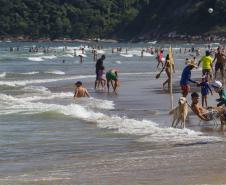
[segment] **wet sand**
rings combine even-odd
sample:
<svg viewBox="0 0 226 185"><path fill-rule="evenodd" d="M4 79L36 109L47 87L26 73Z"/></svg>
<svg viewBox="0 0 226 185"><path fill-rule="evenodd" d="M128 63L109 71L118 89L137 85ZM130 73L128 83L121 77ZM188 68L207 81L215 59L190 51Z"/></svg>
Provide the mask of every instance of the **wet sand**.
<svg viewBox="0 0 226 185"><path fill-rule="evenodd" d="M124 146L131 152L121 152L100 156L93 156L95 159L89 158L88 162L84 159L78 162L80 163L74 166L75 173L72 179L67 182L70 184L120 184L124 185L128 184L133 185L143 184L168 185L212 184L216 185L221 184L226 184L226 146L225 142L207 143L199 143L188 145L174 145L154 146L149 143L141 143L133 141L128 146ZM164 76L159 80L155 80L152 75L144 75L135 77L121 76L121 86L118 95L103 93L93 93L94 96L107 98L113 100L116 104L116 108L115 112L122 115L125 114L130 118L141 119L150 119L161 124L166 124L163 126L171 126L171 119L168 114L169 108L169 96L166 91L162 91L162 87L160 83L164 80ZM213 128L211 123L206 124L200 126L197 117L190 113L189 120L185 126L191 129L204 132L207 135L215 135L219 137L224 137L222 133ZM174 94L174 103L180 96L180 92ZM214 97L211 97L210 104L214 102ZM194 71L194 76L197 74Z"/></svg>
<svg viewBox="0 0 226 185"><path fill-rule="evenodd" d="M104 153L81 153L71 152L67 154L61 159L60 163L56 162L55 166L44 164L39 164L36 171L34 166L32 166L32 171L29 171L29 177L26 181L26 176L13 174L16 179L1 180L0 184L24 184L47 185L51 184L58 185L64 184L66 185L85 184L104 185L164 185L198 185L205 184L218 185L226 183L226 146L225 141L210 143L179 144L175 145L166 142L161 145L155 145L150 142L138 142L139 136L118 134L111 130L99 129L101 135L108 135L114 137L115 142L105 147ZM121 86L118 94L102 92L95 92L93 89L93 82L91 78L84 81L92 96L99 98L113 100L115 104L115 109L109 112L121 116L125 115L129 118L140 120L145 119L154 121L164 127L170 127L171 123L171 119L168 113L170 107L168 91L163 91L160 83L165 80L165 74L160 80L155 80L154 75L150 74L148 75L131 76L125 75L120 76ZM223 134L214 129L211 124L200 126L199 122L195 116L191 114L185 126L190 129L204 132L207 135L215 135L224 139ZM72 89L70 81L61 88ZM180 93L174 93L174 103L180 97ZM33 176L40 176L38 180L30 178ZM212 97L210 102L214 102L214 97ZM95 127L90 124L86 127ZM116 142L120 138L120 143ZM124 149L119 149L119 145ZM95 146L92 146L91 152ZM108 146L109 150L105 150Z"/></svg>

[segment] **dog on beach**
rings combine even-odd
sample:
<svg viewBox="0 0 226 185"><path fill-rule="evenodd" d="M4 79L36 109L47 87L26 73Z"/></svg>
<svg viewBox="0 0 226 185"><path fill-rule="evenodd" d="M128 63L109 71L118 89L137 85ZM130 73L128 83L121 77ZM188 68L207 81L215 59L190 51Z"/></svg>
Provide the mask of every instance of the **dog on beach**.
<svg viewBox="0 0 226 185"><path fill-rule="evenodd" d="M172 127L176 128L180 122L181 124L181 128L185 128L185 121L188 114L188 106L187 101L185 97L180 97L178 102L178 106L173 109L168 113L171 115L173 115Z"/></svg>

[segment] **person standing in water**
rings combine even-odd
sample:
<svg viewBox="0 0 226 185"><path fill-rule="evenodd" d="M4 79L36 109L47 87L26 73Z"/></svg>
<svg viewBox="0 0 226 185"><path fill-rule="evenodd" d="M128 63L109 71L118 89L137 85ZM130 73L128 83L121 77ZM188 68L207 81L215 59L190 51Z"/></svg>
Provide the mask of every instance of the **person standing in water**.
<svg viewBox="0 0 226 185"><path fill-rule="evenodd" d="M83 61L83 56L81 55L79 55L80 61L80 63L83 63L84 59Z"/></svg>
<svg viewBox="0 0 226 185"><path fill-rule="evenodd" d="M98 74L98 83L97 85L98 89L101 83L102 88L104 88L106 83L106 81L103 77L104 71L104 66L102 66L99 71Z"/></svg>
<svg viewBox="0 0 226 185"><path fill-rule="evenodd" d="M212 74L211 72L213 67L212 64L213 59L212 58L210 55L211 54L209 50L207 50L206 53L206 55L201 58L198 64L198 67L202 61L202 75L205 75L209 78L207 79L212 79Z"/></svg>
<svg viewBox="0 0 226 185"><path fill-rule="evenodd" d="M214 78L216 79L217 74L218 70L220 70L221 76L221 80L224 84L224 73L225 59L226 55L224 55L224 54L221 50L219 46L217 49L217 53L215 55L214 59L212 63L214 63L216 59L215 67L215 71Z"/></svg>
<svg viewBox="0 0 226 185"><path fill-rule="evenodd" d="M215 100L218 102L217 106L222 106L222 105L226 106L226 90L224 90L222 83L219 81L214 81L211 85L214 89L215 92L219 94L219 98Z"/></svg>
<svg viewBox="0 0 226 185"><path fill-rule="evenodd" d="M110 70L106 73L107 85L108 92L109 92L110 84L111 82L112 87L114 92L116 92L117 87L119 87L118 73L116 69L112 69Z"/></svg>
<svg viewBox="0 0 226 185"><path fill-rule="evenodd" d="M171 78L171 68L170 70L171 66L169 66L172 65L172 69L175 74L175 70L173 62L172 64L171 64L171 60L170 59L169 54L167 54L164 66L163 65L162 71L164 68L168 78L163 84L163 89L165 85L168 84L168 92L170 89L170 83L172 79Z"/></svg>
<svg viewBox="0 0 226 185"><path fill-rule="evenodd" d="M190 82L198 84L196 83L198 82L191 80L191 71L192 69L197 68L197 67L193 61L189 61L189 63L187 63L187 65L183 70L180 81L180 84L182 92L183 97L187 97L188 94L190 90L189 82Z"/></svg>
<svg viewBox="0 0 226 185"><path fill-rule="evenodd" d="M202 106L204 107L204 104L207 108L208 106L207 102L209 91L212 93L210 94L213 95L212 91L209 85L207 76L203 76L202 78L202 82L196 85L201 87Z"/></svg>
<svg viewBox="0 0 226 185"><path fill-rule="evenodd" d="M99 74L98 76L99 70L102 70L100 69L104 67L103 62L105 59L105 55L102 55L101 58L98 59L96 63L96 77L94 89L95 88L96 90L97 86L98 80Z"/></svg>
<svg viewBox="0 0 226 185"><path fill-rule="evenodd" d="M97 60L97 50L95 49L93 49L93 61L96 62Z"/></svg>
<svg viewBox="0 0 226 185"><path fill-rule="evenodd" d="M156 68L157 70L161 62L162 68L164 65L163 61L164 63L163 50L162 50L157 54L156 59L158 63Z"/></svg>

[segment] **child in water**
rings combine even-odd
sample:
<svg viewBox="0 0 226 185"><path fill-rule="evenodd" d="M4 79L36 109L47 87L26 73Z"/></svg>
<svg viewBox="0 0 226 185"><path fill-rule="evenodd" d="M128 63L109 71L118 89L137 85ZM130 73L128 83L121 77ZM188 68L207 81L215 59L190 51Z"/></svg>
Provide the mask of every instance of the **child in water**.
<svg viewBox="0 0 226 185"><path fill-rule="evenodd" d="M75 84L76 88L75 86L74 98L75 98L78 97L76 98L83 97L90 97L90 96L86 88L83 86L81 81L77 81Z"/></svg>
<svg viewBox="0 0 226 185"><path fill-rule="evenodd" d="M205 74L202 78L202 82L196 85L201 87L202 103L203 108L205 103L206 108L207 107L208 107L207 99L208 99L207 97L209 93L210 90L212 96L213 94L208 82L208 78Z"/></svg>

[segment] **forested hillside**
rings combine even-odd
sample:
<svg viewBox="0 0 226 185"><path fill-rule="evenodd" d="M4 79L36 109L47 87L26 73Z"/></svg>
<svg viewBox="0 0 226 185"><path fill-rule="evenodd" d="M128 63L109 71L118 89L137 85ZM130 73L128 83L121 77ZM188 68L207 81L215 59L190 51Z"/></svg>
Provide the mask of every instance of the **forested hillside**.
<svg viewBox="0 0 226 185"><path fill-rule="evenodd" d="M201 35L210 34L226 35L226 0L9 0L0 0L0 35L11 35L16 36L25 35L33 37L31 38L50 37L51 39L64 37L73 38L103 38L130 39L139 37L154 38L160 37L174 31L178 34ZM207 13L210 7L214 9L213 14Z"/></svg>

